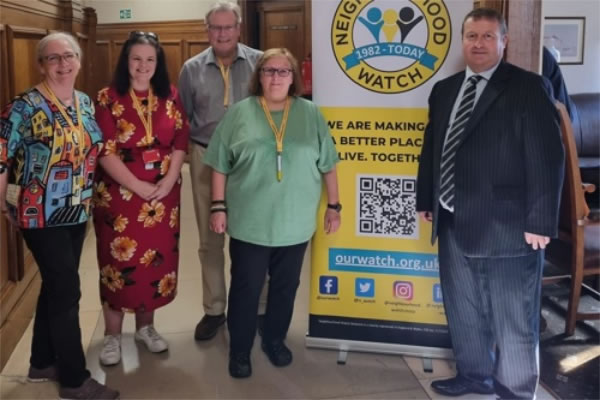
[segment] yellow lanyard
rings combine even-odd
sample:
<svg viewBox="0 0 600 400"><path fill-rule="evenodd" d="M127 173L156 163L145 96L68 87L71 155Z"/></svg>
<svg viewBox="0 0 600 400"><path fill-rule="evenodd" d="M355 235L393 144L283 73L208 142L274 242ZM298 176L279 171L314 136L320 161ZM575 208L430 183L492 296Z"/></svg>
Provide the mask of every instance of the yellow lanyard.
<svg viewBox="0 0 600 400"><path fill-rule="evenodd" d="M261 96L259 99L264 112L268 122L274 134L276 142L277 162L277 177L278 181L282 181L282 163L283 141L285 134L289 114L290 104L290 97L288 96L285 103L283 116L280 127L278 129L276 126L269 110L266 103L265 99Z"/></svg>
<svg viewBox="0 0 600 400"><path fill-rule="evenodd" d="M228 66L224 66L224 65L220 59L218 59L218 65L222 76L224 81L224 107L227 108L229 104L229 89L230 91L229 77L230 67Z"/></svg>
<svg viewBox="0 0 600 400"><path fill-rule="evenodd" d="M83 125L82 120L81 113L78 96L76 92L74 93L75 101L75 105L77 117L77 125L74 124L72 119L54 93L46 81L43 81L43 85L49 96L51 101L54 103L65 120L66 120L72 131L72 135L77 134L77 145L80 150L80 157L81 159L85 158L84 147L85 149L85 141L84 132L82 128Z"/></svg>
<svg viewBox="0 0 600 400"><path fill-rule="evenodd" d="M148 94L148 104L146 107L146 116L144 115L142 107L132 87L129 92L131 98L134 106L141 121L145 129L146 145L151 146L154 142L153 138L152 117L152 110L154 98L152 89L150 86Z"/></svg>

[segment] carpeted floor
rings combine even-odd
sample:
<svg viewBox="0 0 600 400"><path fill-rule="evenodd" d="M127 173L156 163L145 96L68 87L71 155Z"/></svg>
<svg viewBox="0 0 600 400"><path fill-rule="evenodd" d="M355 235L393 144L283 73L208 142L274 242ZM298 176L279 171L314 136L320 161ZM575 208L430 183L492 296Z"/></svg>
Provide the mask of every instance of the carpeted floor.
<svg viewBox="0 0 600 400"><path fill-rule="evenodd" d="M568 280L560 283L544 286L542 301L542 316L546 321L547 327L541 332L540 346L541 379L546 388L560 399L600 399L600 321L579 321L574 335L567 337L564 333L568 288ZM582 296L579 310L584 312L600 311L600 300L589 293Z"/></svg>

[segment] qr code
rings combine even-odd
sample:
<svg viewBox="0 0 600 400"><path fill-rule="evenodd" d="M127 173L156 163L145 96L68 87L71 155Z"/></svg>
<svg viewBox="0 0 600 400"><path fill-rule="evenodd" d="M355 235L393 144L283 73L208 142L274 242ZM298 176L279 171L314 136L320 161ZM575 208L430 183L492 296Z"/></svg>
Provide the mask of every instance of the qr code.
<svg viewBox="0 0 600 400"><path fill-rule="evenodd" d="M418 221L416 209L416 178L412 176L379 176L357 175L357 203L358 207L357 214L357 235L410 239L418 239Z"/></svg>

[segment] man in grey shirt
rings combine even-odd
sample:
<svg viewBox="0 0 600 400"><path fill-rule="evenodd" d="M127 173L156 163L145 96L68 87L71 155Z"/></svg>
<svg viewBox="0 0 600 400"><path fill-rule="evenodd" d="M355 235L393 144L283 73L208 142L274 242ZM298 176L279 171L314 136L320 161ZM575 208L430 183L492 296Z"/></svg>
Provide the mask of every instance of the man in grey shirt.
<svg viewBox="0 0 600 400"><path fill-rule="evenodd" d="M208 29L209 48L186 61L180 73L179 86L180 97L190 122L190 167L195 213L200 239L199 256L202 268L204 316L195 328L195 340L208 340L215 336L219 327L226 321L225 314L227 292L225 284L224 263L224 235L216 234L209 229L209 223L211 203L210 191L211 169L203 164L204 152L215 129L228 107L248 96L248 84L256 64L262 52L239 43L241 18L240 7L235 3L220 1L213 5L207 13L205 19Z"/></svg>

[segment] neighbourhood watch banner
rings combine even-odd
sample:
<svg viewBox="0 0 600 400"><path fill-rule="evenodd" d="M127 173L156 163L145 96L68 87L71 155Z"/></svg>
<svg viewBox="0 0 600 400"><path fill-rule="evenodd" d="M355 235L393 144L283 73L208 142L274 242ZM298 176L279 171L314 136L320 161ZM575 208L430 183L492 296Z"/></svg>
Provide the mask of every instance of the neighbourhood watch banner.
<svg viewBox="0 0 600 400"><path fill-rule="evenodd" d="M439 281L437 250L430 245L431 227L418 219L416 212L416 177L424 130L428 119L427 99L434 83L462 69L460 31L462 18L473 6L472 0L332 0L312 2L313 34L313 100L321 107L334 137L341 161L338 165L342 211L342 227L336 235L325 236L320 227L313 241L309 328L309 337L446 348L450 346Z"/></svg>

